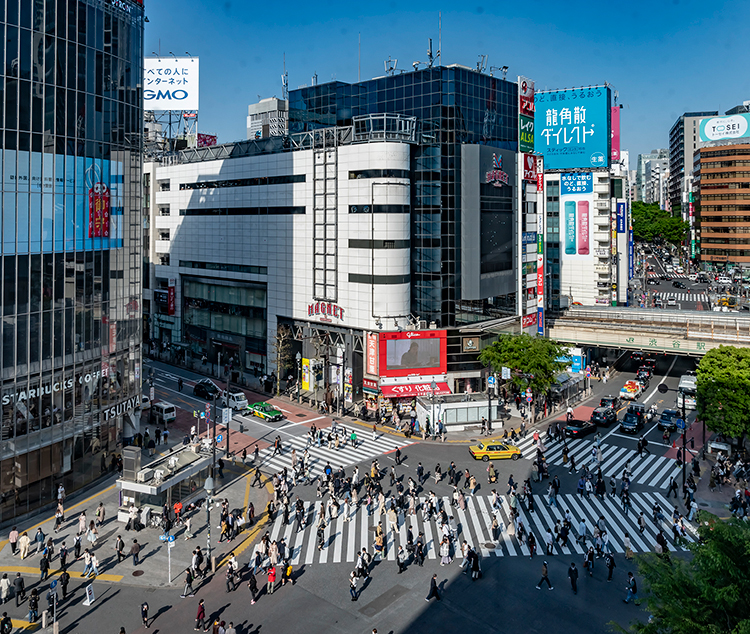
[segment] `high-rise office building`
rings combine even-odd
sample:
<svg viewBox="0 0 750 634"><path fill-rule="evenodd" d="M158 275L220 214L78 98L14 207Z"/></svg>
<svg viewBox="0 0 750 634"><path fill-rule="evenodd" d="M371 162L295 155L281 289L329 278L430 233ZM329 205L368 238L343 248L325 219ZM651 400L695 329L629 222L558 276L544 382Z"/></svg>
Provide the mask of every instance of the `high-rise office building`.
<svg viewBox="0 0 750 634"><path fill-rule="evenodd" d="M0 442L0 523L16 518L55 501L59 484L69 492L88 484L107 470L121 437L135 435L140 392L141 232L140 202L142 105L141 101L143 10L140 1L8 0L2 22L5 44L3 72L2 149L3 184L2 207L2 438Z"/></svg>
<svg viewBox="0 0 750 634"><path fill-rule="evenodd" d="M646 165L648 161L655 160L665 160L665 166L668 159L668 151L665 147L664 149L656 149L646 154L639 154L637 164L635 178L635 200L642 201L646 201Z"/></svg>
<svg viewBox="0 0 750 634"><path fill-rule="evenodd" d="M693 166L693 156L699 142L699 134L698 129L699 123L702 118L718 115L718 111L706 111L704 112L688 112L681 115L673 125L669 133L669 201L672 212L676 214L681 213L683 219L687 219L687 214L683 208L683 202L687 202L689 176Z"/></svg>

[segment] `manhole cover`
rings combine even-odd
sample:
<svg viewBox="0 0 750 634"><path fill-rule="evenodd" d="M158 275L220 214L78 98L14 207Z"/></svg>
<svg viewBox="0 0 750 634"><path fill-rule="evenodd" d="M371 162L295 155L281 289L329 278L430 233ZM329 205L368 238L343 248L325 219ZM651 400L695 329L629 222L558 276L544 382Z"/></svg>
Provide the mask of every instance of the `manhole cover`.
<svg viewBox="0 0 750 634"><path fill-rule="evenodd" d="M306 417L307 414L303 413L300 413L296 415L297 417L302 418Z"/></svg>
<svg viewBox="0 0 750 634"><path fill-rule="evenodd" d="M700 503L699 502L699 506L707 508L710 506L708 503L702 503L704 502Z"/></svg>
<svg viewBox="0 0 750 634"><path fill-rule="evenodd" d="M485 548L488 549L494 549L496 548L496 544L491 542L487 542L486 544L485 542Z"/></svg>
<svg viewBox="0 0 750 634"><path fill-rule="evenodd" d="M468 440L470 440L470 442L477 442L477 439L473 438L472 438Z"/></svg>
<svg viewBox="0 0 750 634"><path fill-rule="evenodd" d="M144 571L142 570L135 570L134 572L133 570L132 576L136 577L140 576L144 574Z"/></svg>

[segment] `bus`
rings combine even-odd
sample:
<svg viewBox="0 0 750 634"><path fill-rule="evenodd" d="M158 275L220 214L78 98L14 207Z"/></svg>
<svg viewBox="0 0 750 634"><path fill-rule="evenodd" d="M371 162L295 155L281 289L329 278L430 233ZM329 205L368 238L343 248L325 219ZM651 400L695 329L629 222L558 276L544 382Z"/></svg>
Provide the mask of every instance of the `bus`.
<svg viewBox="0 0 750 634"><path fill-rule="evenodd" d="M696 408L697 376L688 374L681 377L679 382L676 402L678 410L683 407L687 410L695 410Z"/></svg>

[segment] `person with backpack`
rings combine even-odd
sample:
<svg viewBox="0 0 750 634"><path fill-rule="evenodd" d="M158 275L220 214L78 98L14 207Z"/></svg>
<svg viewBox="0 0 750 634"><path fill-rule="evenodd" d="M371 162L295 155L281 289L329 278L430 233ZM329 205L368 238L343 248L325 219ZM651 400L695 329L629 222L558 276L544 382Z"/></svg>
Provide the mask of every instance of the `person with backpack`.
<svg viewBox="0 0 750 634"><path fill-rule="evenodd" d="M282 587L289 581L294 586L294 581L292 577L293 573L293 568L290 558L285 563L283 572L282 577Z"/></svg>
<svg viewBox="0 0 750 634"><path fill-rule="evenodd" d="M63 600L67 599L68 587L70 579L70 574L65 569L60 576L59 581L62 591L62 596Z"/></svg>
<svg viewBox="0 0 750 634"><path fill-rule="evenodd" d="M194 591L192 585L194 578L193 574L190 568L186 569L185 584L183 592L181 595L181 598L192 597L194 596Z"/></svg>

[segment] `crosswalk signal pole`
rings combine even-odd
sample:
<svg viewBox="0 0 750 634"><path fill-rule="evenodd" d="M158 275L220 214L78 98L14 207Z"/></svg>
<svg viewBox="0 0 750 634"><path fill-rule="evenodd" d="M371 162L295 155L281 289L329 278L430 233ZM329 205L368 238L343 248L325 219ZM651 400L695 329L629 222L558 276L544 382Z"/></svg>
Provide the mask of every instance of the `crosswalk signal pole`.
<svg viewBox="0 0 750 634"><path fill-rule="evenodd" d="M686 481L686 445L687 425L686 416L685 399L686 397L684 393L682 396L682 418L683 422L682 437L682 443L683 447L682 452L682 480L683 490L684 492Z"/></svg>

